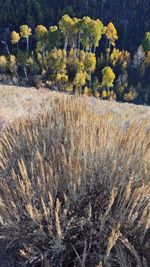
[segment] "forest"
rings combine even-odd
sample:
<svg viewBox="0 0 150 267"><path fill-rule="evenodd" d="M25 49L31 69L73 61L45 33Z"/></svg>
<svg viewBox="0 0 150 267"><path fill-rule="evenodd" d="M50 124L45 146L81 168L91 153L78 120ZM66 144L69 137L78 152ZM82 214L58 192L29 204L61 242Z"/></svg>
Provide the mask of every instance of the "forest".
<svg viewBox="0 0 150 267"><path fill-rule="evenodd" d="M57 90L75 94L93 95L98 98L105 99L150 104L150 98L150 71L150 32L146 32L136 52L132 53L127 50L119 50L117 43L120 37L118 31L113 22L110 21L106 26L100 19L93 19L87 15L82 18L71 17L65 13L61 18L56 25L48 27L40 24L33 29L28 24L21 25L18 31L14 30L10 33L10 41L6 41L2 40L3 47L5 48L0 58L0 72L6 74L11 74L17 77L24 76L26 81L31 80L31 76L34 77L40 76L40 85L42 80L45 86L53 90Z"/></svg>
<svg viewBox="0 0 150 267"><path fill-rule="evenodd" d="M119 49L127 49L134 53L140 44L144 36L145 32L149 31L150 23L150 18L149 14L150 6L150 0L142 0L144 1L136 0L117 0L113 1L109 0L42 0L5 0L7 1L0 0L0 32L1 38L5 38L3 35L7 35L13 28L17 29L20 25L24 24L28 24L31 28L35 28L39 24L47 26L51 26L57 23L64 14L68 14L72 17L78 17L89 16L95 19L101 19L104 24L108 24L109 21L113 21L117 28L120 37L118 41Z"/></svg>

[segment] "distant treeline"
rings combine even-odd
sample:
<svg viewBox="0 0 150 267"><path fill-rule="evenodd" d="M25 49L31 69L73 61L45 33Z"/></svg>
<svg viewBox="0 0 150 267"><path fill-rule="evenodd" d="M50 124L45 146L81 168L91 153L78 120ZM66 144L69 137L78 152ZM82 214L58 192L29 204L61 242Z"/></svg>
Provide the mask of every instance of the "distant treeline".
<svg viewBox="0 0 150 267"><path fill-rule="evenodd" d="M130 51L135 51L140 44L141 40L144 36L145 32L150 31L150 0L114 0L116 1L108 0L20 0L0 0L0 32L1 40L4 36L3 35L9 34L9 29L18 28L18 26L24 24L28 24L32 28L36 27L36 25L41 24L47 26L47 27L54 24L66 13L73 17L74 16L81 17L86 16L90 16L94 19L100 18L105 25L111 20L116 25L120 37L118 43L120 49L127 49ZM4 30L4 26L5 28L5 33Z"/></svg>

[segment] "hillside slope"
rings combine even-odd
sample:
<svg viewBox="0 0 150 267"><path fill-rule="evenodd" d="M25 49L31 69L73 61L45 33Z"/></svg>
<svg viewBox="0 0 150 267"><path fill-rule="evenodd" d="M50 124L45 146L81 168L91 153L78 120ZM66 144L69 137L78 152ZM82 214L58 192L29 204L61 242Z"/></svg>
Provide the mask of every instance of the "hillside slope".
<svg viewBox="0 0 150 267"><path fill-rule="evenodd" d="M0 85L0 123L1 125L0 129L2 130L5 125L12 122L17 118L24 116L28 116L32 118L36 117L40 113L51 109L51 102L57 97L62 97L62 94L63 93L54 92L46 90L37 90L34 88L27 88L11 86L4 86ZM128 124L131 120L138 119L139 121L145 118L149 119L150 115L150 107L146 106L140 106L132 104L107 101L101 101L96 99L92 97L82 97L88 105L90 109L95 109L97 113L102 114L106 114L110 115L110 119L112 123L118 124L118 126L122 126L124 124ZM69 96L63 94L66 97L71 97Z"/></svg>
<svg viewBox="0 0 150 267"><path fill-rule="evenodd" d="M3 131L0 140L0 161L1 165L0 180L0 239L7 240L7 244L0 242L0 262L2 267L11 266L11 262L2 264L3 258L11 259L16 262L12 266L50 267L68 267L72 266L97 267L147 266L150 261L149 246L150 238L149 234L150 224L149 203L150 189L149 185L150 177L150 123L149 119L150 109L145 107L101 101L91 98L77 97L45 91L37 91L33 88L29 89L2 87L1 92L1 109L5 123L13 122L17 117L21 117ZM42 111L43 115L36 116Z"/></svg>

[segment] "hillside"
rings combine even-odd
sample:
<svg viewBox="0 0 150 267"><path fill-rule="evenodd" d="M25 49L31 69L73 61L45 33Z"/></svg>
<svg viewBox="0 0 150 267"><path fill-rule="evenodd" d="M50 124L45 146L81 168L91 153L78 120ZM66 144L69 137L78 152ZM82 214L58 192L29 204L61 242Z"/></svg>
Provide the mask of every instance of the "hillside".
<svg viewBox="0 0 150 267"><path fill-rule="evenodd" d="M0 238L0 262L2 267L12 267L16 266L47 267L123 267L132 266L147 267L150 260L149 246L150 240L149 230L150 224L149 204L150 188L149 184L150 178L150 108L148 107L98 100L92 97L84 96L80 97L44 90L37 90L33 88L25 88L0 86L0 111L2 123L0 141Z"/></svg>
<svg viewBox="0 0 150 267"><path fill-rule="evenodd" d="M34 88L27 88L12 86L0 85L0 113L1 131L3 127L12 122L17 118L22 117L29 116L30 118L34 118L42 112L47 111L51 109L51 104L57 97L61 98L63 94L66 98L70 96L57 92L53 92L46 89L38 90ZM107 114L112 116L112 123L117 124L120 126L124 124L129 123L133 120L137 120L141 121L146 118L149 119L150 115L150 107L137 105L126 103L120 103L112 101L102 100L98 100L93 97L87 97L83 96L82 98L87 104L90 110L93 109L99 114Z"/></svg>

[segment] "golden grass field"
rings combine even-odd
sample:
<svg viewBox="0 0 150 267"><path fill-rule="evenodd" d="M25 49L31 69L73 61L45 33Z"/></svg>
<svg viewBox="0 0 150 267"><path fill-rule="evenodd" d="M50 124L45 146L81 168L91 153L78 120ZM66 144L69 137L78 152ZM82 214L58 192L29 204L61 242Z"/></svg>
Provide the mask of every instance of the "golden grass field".
<svg viewBox="0 0 150 267"><path fill-rule="evenodd" d="M0 227L4 232L4 238L8 240L6 255L18 266L49 267L149 267L150 253L149 247L150 241L150 142L150 108L141 106L104 101L99 101L93 98L77 97L46 91L38 91L33 88L0 87L0 91L1 101L0 105L3 122L3 131L1 131L1 142L0 159L1 165L0 188Z"/></svg>
<svg viewBox="0 0 150 267"><path fill-rule="evenodd" d="M50 109L51 105L51 101L56 97L62 97L62 93L53 92L46 90L38 90L34 88L27 88L12 86L8 86L0 85L0 114L1 130L3 125L11 122L15 119L19 117L26 116L34 117L42 112ZM121 125L126 122L127 124L132 120L137 118L139 121L150 117L150 107L133 105L133 104L104 101L97 100L96 98L90 97L84 97L84 101L88 102L90 109L95 109L100 115L105 113L110 114L113 118L113 122Z"/></svg>

